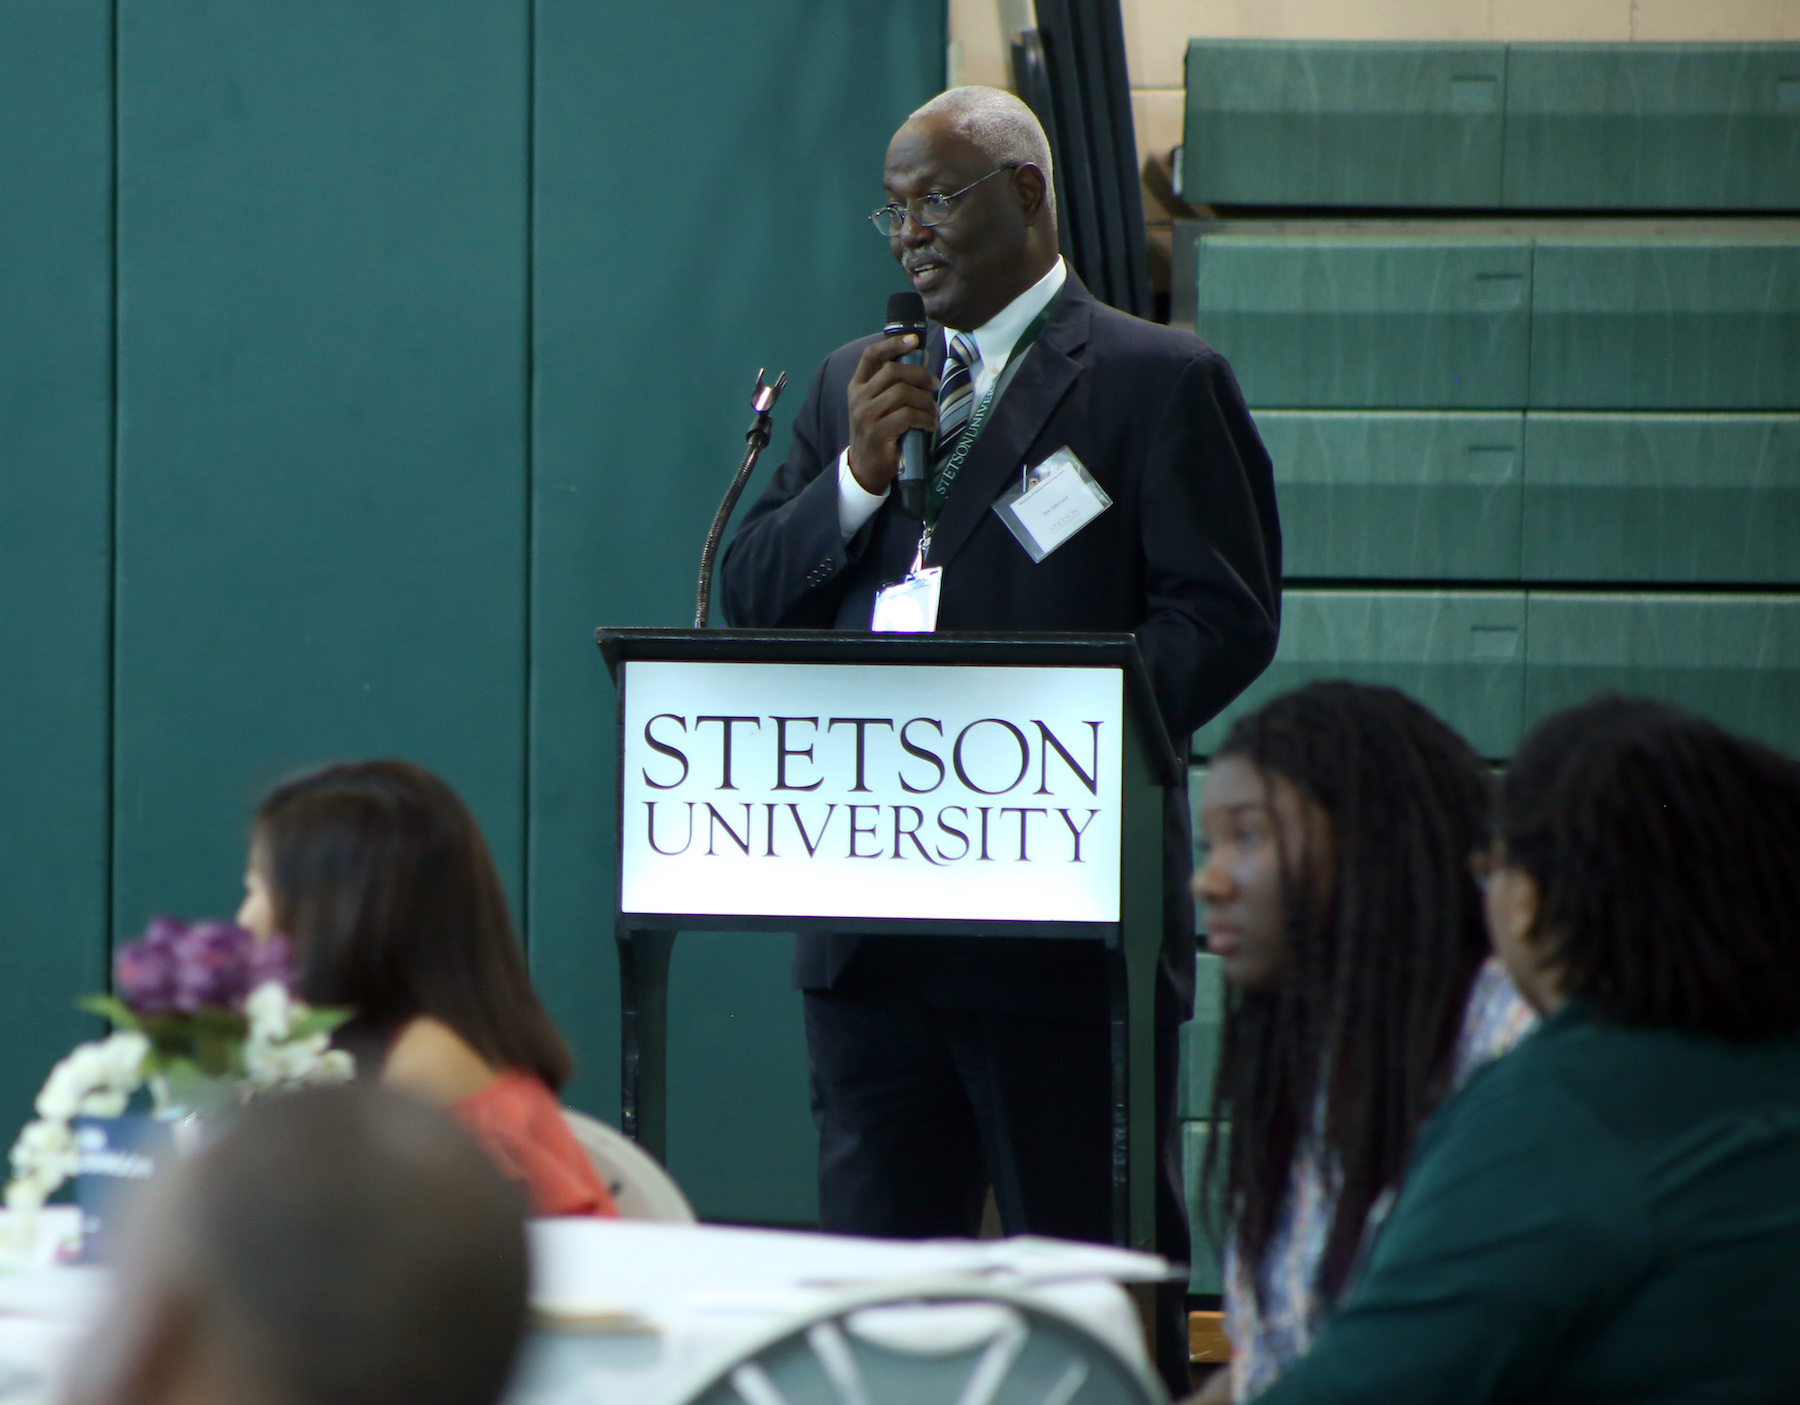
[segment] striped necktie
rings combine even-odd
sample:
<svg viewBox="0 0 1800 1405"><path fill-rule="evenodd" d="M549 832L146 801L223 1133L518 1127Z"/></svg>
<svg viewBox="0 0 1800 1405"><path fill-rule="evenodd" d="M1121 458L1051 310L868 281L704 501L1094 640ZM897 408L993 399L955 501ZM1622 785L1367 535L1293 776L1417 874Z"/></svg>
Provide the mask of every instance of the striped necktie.
<svg viewBox="0 0 1800 1405"><path fill-rule="evenodd" d="M973 368L981 359L972 338L960 332L949 335L938 395L938 428L934 457L942 457L948 453L973 412Z"/></svg>

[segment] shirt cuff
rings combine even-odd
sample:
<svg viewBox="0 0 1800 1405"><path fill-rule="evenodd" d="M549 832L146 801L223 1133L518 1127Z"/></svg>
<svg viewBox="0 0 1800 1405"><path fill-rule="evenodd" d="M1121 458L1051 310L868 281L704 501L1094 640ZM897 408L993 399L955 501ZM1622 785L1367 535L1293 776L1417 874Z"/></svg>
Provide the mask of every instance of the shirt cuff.
<svg viewBox="0 0 1800 1405"><path fill-rule="evenodd" d="M848 542L879 509L889 495L888 488L878 495L867 492L856 479L849 466L847 449L840 453L838 461L838 520L843 541Z"/></svg>

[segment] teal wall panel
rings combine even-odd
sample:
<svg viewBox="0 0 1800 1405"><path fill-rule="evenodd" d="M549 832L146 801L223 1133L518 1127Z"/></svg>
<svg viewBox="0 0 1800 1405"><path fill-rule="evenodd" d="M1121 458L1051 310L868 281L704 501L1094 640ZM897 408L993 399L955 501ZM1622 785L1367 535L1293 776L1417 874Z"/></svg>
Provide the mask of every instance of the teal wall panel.
<svg viewBox="0 0 1800 1405"><path fill-rule="evenodd" d="M1182 1139L1184 1186L1192 1242L1191 1269L1188 1292L1195 1295L1217 1295L1221 1293L1221 1245L1210 1230L1219 1223L1218 1191L1223 1187L1225 1146L1220 1147L1220 1163L1215 1184L1215 1194L1209 1202L1203 1195L1204 1169L1214 1124L1203 1121L1188 1121L1183 1124Z"/></svg>
<svg viewBox="0 0 1800 1405"><path fill-rule="evenodd" d="M530 909L533 971L582 1064L571 1098L605 1117L618 1115L617 971L610 924L615 889L612 761L616 699L592 640L596 625L690 624L695 570L704 529L742 451L750 387L759 365L791 374L767 464L745 497L752 498L787 447L787 428L820 359L839 343L878 328L887 293L902 286L885 246L863 216L880 201L882 153L895 127L942 85L945 13L939 4L855 0L835 5L601 7L578 0L537 0L535 86ZM674 969L671 1110L671 1163L704 1214L791 1221L815 1214L805 1068L783 941L741 936L679 939ZM709 1006L684 985L708 980L729 1002ZM757 1171L740 1177L732 1164L754 1143ZM767 1168L807 1166L797 1187ZM668 100L673 93L707 93L706 102ZM654 113L655 141L639 135Z"/></svg>
<svg viewBox="0 0 1800 1405"><path fill-rule="evenodd" d="M1800 415L1659 415L1535 413L1527 417L1523 563L1526 578L1561 581L1677 582L1717 584L1800 583Z"/></svg>
<svg viewBox="0 0 1800 1405"><path fill-rule="evenodd" d="M1533 592L1530 599L1526 710L1529 722L1606 690L1656 696L1713 717L1723 725L1757 737L1792 754L1800 756L1800 596L1733 594L1569 594Z"/></svg>
<svg viewBox="0 0 1800 1405"><path fill-rule="evenodd" d="M1204 1119L1210 1115L1214 1086L1219 1062L1224 1016L1223 1004L1225 992L1218 958L1202 949L1197 956L1194 1017L1181 1027L1181 1067L1178 1091L1179 1115L1184 1119Z"/></svg>
<svg viewBox="0 0 1800 1405"><path fill-rule="evenodd" d="M1531 323L1530 405L1534 408L1614 410L1635 409L1738 410L1800 409L1800 240L1569 237L1537 240Z"/></svg>
<svg viewBox="0 0 1800 1405"><path fill-rule="evenodd" d="M525 599L527 0L451 0L374 8L352 0L249 4L228 0L122 0L119 9L119 432L115 932L134 934L152 912L228 913L236 906L248 815L257 792L282 773L326 759L394 753L436 769L471 803L515 898L522 864Z"/></svg>
<svg viewBox="0 0 1800 1405"><path fill-rule="evenodd" d="M672 965L669 1081L671 1108L669 1163L702 1216L723 1221L804 1225L817 1223L817 1141L810 1113L801 993L788 988L793 942L785 934L695 933L678 938Z"/></svg>
<svg viewBox="0 0 1800 1405"><path fill-rule="evenodd" d="M1262 408L1517 409L1526 403L1533 265L1530 240L1388 235L1348 236L1263 236L1205 235L1197 245L1197 331L1230 359L1250 404Z"/></svg>
<svg viewBox="0 0 1800 1405"><path fill-rule="evenodd" d="M106 0L0 0L0 1030L0 1142L7 1146L54 1060L92 1029L72 1008L76 995L104 987L106 961L109 616L111 595L111 133L110 8Z"/></svg>
<svg viewBox="0 0 1800 1405"><path fill-rule="evenodd" d="M1496 43L1298 43L1250 40L1192 40L1187 51L1183 186L1186 199L1216 204L1490 207L1500 205L1503 128L1507 78L1506 46Z"/></svg>
<svg viewBox="0 0 1800 1405"><path fill-rule="evenodd" d="M1233 718L1276 695L1316 678L1343 678L1398 687L1438 713L1486 757L1505 757L1519 734L1524 696L1526 605L1523 591L1421 590L1291 590L1284 594L1282 635L1274 663L1241 697L1195 736L1195 754L1206 754L1222 742Z"/></svg>
<svg viewBox="0 0 1800 1405"><path fill-rule="evenodd" d="M1288 578L1516 579L1519 575L1523 445L1522 416L1516 413L1426 413L1387 411L1269 411L1255 414L1256 423L1273 462L1283 533L1284 571Z"/></svg>
<svg viewBox="0 0 1800 1405"><path fill-rule="evenodd" d="M1515 44L1508 47L1503 204L1511 208L1718 210L1800 209L1800 43Z"/></svg>

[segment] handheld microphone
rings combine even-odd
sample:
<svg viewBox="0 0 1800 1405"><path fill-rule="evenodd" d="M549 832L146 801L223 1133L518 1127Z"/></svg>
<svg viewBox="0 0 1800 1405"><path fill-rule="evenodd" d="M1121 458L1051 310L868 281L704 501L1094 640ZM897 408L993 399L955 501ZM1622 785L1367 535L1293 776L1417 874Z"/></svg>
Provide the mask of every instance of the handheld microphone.
<svg viewBox="0 0 1800 1405"><path fill-rule="evenodd" d="M910 515L922 517L927 475L928 443L924 430L909 430L901 438L901 468L896 481L902 507ZM901 364L923 365L925 360L926 318L921 294L909 291L892 294L888 299L884 334L890 337L912 333L917 339L917 347L899 358Z"/></svg>

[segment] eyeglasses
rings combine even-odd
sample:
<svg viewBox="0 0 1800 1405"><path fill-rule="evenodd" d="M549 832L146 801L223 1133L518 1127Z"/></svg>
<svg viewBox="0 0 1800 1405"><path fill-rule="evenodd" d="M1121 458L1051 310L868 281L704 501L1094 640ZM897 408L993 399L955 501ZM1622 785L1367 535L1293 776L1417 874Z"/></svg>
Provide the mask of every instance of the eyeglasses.
<svg viewBox="0 0 1800 1405"><path fill-rule="evenodd" d="M953 212L951 203L994 176L1018 168L1014 163L1000 167L960 190L949 194L934 193L911 200L904 204L890 203L871 213L868 217L882 235L887 238L898 237L903 231L908 216L921 228L936 227L948 219Z"/></svg>

